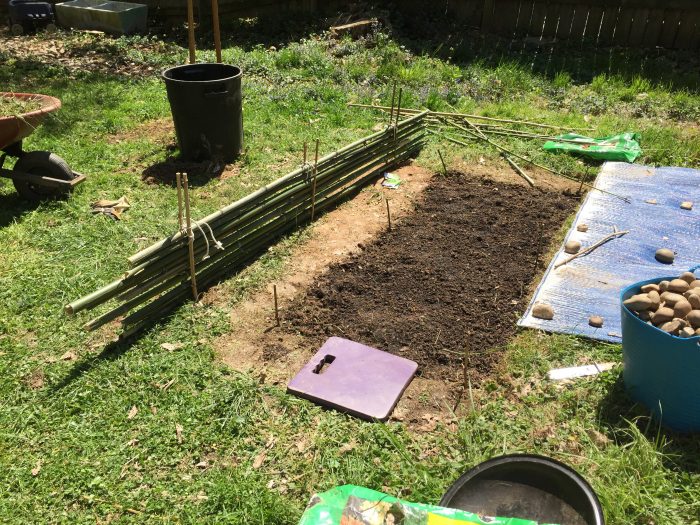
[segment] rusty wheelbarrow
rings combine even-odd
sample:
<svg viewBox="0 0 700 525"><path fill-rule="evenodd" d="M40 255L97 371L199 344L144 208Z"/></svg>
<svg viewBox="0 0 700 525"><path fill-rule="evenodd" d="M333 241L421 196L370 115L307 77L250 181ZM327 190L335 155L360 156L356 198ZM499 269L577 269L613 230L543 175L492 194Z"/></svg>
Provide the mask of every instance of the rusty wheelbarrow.
<svg viewBox="0 0 700 525"><path fill-rule="evenodd" d="M0 97L13 98L20 100L30 100L41 105L38 109L18 115L0 116L0 176L12 179L14 185L19 194L28 199L33 200L67 195L78 184L85 180L85 176L73 171L63 159L48 151L23 151L22 141L34 131L50 113L58 110L61 106L60 100L46 95L0 92ZM2 168L8 156L14 157L18 159L12 169Z"/></svg>

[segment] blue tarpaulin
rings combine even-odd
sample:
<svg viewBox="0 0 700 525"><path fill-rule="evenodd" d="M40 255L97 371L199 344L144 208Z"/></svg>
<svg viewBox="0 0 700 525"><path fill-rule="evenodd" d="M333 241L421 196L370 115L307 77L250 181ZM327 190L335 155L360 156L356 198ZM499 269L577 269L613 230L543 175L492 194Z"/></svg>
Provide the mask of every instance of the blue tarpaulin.
<svg viewBox="0 0 700 525"><path fill-rule="evenodd" d="M609 162L604 165L595 182L595 187L629 198L630 203L599 191L591 190L580 209L564 242L574 238L582 243L582 250L613 232L614 228L631 231L626 235L611 240L590 253L556 269L554 265L570 256L561 247L551 262L527 310L517 325L553 332L580 335L595 339L614 342L621 342L620 290L638 281L665 276L677 276L685 271L700 265L700 170L674 167L657 168L617 162ZM554 320L535 319L531 314L532 305L537 302L549 303L555 310ZM676 252L675 262L671 265L659 263L655 258L655 251L663 246ZM590 315L602 316L605 322L603 328L594 328L587 325ZM680 204L685 201L695 202L692 210L682 210ZM584 223L588 225L588 232L577 232L577 226Z"/></svg>

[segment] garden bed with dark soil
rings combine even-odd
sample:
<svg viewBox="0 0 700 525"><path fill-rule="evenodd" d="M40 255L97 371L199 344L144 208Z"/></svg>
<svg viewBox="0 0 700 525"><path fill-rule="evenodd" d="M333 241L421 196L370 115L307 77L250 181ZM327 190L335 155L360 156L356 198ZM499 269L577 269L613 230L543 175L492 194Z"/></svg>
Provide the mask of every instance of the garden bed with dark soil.
<svg viewBox="0 0 700 525"><path fill-rule="evenodd" d="M579 204L579 198L567 191L550 191L455 173L442 177L435 177L415 211L346 262L332 266L286 309L284 326L320 346L328 336L341 336L415 360L426 378L456 380L462 377L462 360L468 350L470 368L477 376L488 372L497 361L502 349L515 332L517 319L527 305L533 280L539 276L546 264L545 256L565 220Z"/></svg>

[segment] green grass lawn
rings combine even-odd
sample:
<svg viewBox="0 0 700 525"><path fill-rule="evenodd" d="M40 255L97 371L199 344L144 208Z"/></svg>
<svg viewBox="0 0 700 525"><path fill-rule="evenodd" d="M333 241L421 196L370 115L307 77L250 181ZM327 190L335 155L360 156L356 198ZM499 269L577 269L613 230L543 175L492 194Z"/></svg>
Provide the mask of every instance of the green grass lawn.
<svg viewBox="0 0 700 525"><path fill-rule="evenodd" d="M296 233L223 286L223 306L185 306L132 343L108 343L108 332L85 333L79 328L87 316L64 317L62 305L110 281L126 268L126 257L176 229L177 199L171 186L142 183L142 168L167 159L161 136L132 134L141 124L170 117L164 86L155 73L137 78L74 70L42 60L18 59L0 46L0 84L3 90L47 93L61 98L65 107L26 142L30 149L52 149L89 178L70 199L31 206L18 199L9 180L0 184L0 521L4 523L182 522L295 524L311 494L344 483L360 484L417 501L436 503L448 485L464 470L493 455L516 451L548 454L578 468L598 491L610 524L699 524L700 509L700 440L659 431L625 395L619 369L563 387L543 381L547 369L594 359L620 361L620 347L526 331L515 337L492 380L475 386L473 411L457 421L441 423L433 433L411 433L401 422L382 425L364 423L286 395L282 388L261 384L254 374L236 374L216 361L211 340L228 330L229 308L283 269L289 249L305 237ZM223 58L244 68L245 148L238 177L206 182L193 189L193 215L199 218L293 169L301 160L302 143L320 138L322 153L369 133L379 116L345 106L350 101L388 104L394 80L404 88L403 106L475 112L573 126L593 126L597 135L630 130L642 133L643 163L700 167L700 101L692 70L666 78L644 72L630 76L591 66L585 56L566 67L567 50L556 50L548 72L504 47L481 60L474 45L449 59L419 43L380 33L363 40L334 42L315 36L272 47L228 40ZM174 43L147 53L132 50L137 40L92 38L90 45L107 56L126 54L133 63L158 69L185 61L186 50ZM511 148L577 176L597 169L565 156L549 157L531 142L510 141ZM133 206L120 223L89 214L89 202L126 195ZM468 149L441 144L448 161L479 159L500 162L495 152L477 144ZM438 169L435 147L428 146L417 162ZM213 58L211 51L200 51L200 59ZM169 352L162 343L181 343Z"/></svg>

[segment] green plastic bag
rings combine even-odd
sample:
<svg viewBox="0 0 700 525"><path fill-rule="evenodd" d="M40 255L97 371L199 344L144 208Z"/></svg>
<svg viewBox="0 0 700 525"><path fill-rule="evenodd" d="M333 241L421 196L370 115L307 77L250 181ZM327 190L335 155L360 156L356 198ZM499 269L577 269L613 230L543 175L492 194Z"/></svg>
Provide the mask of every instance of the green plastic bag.
<svg viewBox="0 0 700 525"><path fill-rule="evenodd" d="M313 496L310 501L298 525L383 525L390 524L413 525L538 525L535 521L513 518L503 518L481 517L470 512L417 503L409 503L386 494L362 487L351 485L344 485Z"/></svg>
<svg viewBox="0 0 700 525"><path fill-rule="evenodd" d="M572 133L562 135L556 138L567 140L566 142L548 141L542 146L546 151L555 152L567 152L577 154L598 160L634 162L642 153L640 145L640 134L628 132L599 139L592 138Z"/></svg>

